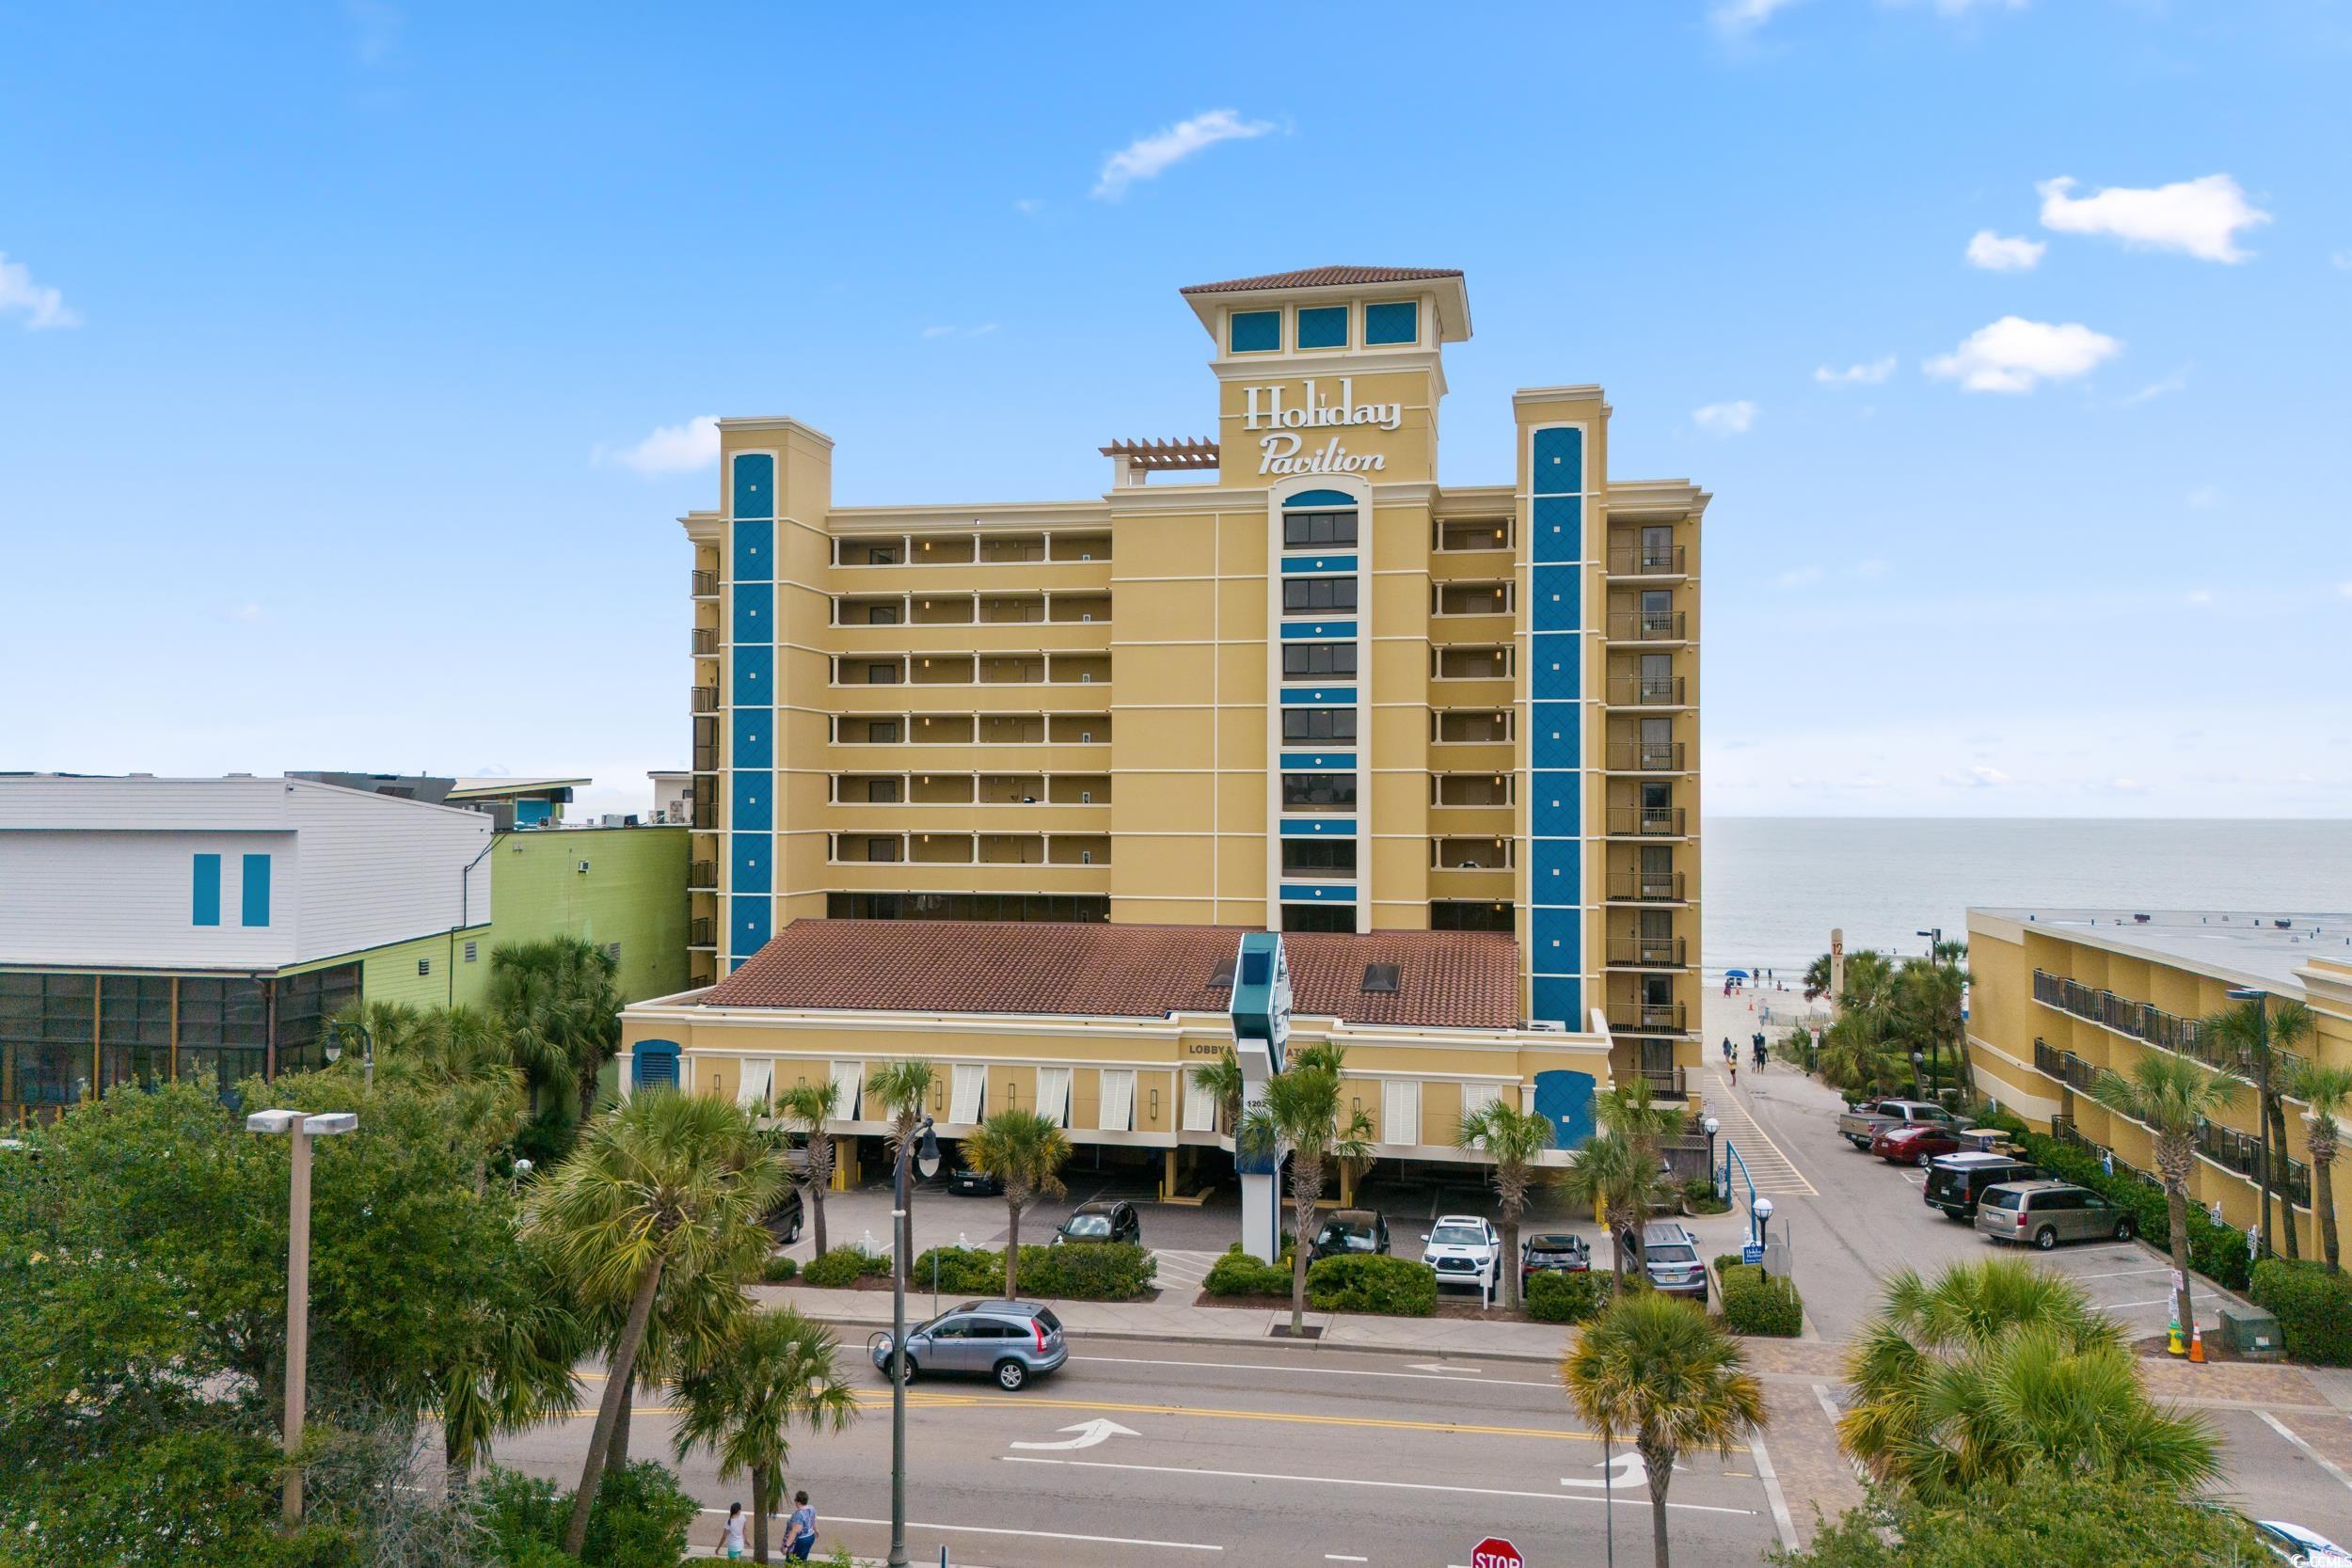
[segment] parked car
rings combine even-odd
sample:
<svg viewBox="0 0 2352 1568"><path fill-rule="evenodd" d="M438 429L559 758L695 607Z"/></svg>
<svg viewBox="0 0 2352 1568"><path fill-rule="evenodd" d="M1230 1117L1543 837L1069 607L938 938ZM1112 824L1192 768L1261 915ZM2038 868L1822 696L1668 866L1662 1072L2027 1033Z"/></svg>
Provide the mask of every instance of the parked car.
<svg viewBox="0 0 2352 1568"><path fill-rule="evenodd" d="M1638 1250L1642 1267L1651 1288L1664 1293L1687 1297L1704 1306L1708 1298L1708 1273L1694 1239L1677 1221L1653 1221L1644 1227Z"/></svg>
<svg viewBox="0 0 2352 1568"><path fill-rule="evenodd" d="M1097 1200L1080 1204L1057 1229L1050 1243L1116 1242L1140 1243L1139 1216L1134 1205L1122 1200Z"/></svg>
<svg viewBox="0 0 2352 1568"><path fill-rule="evenodd" d="M1964 1147L1954 1128L1942 1123L1923 1120L1917 1123L1887 1126L1876 1134L1870 1142L1868 1152L1892 1164L1916 1165L1925 1170L1936 1157L1961 1152Z"/></svg>
<svg viewBox="0 0 2352 1568"><path fill-rule="evenodd" d="M1055 1371L1069 1358L1061 1323L1050 1307L1034 1301L965 1301L908 1333L906 1378L911 1385L919 1374L991 1375L1007 1391L1021 1388L1030 1378ZM890 1376L893 1347L892 1334L883 1329L868 1338L869 1354L877 1370Z"/></svg>
<svg viewBox="0 0 2352 1568"><path fill-rule="evenodd" d="M2280 1560L2296 1568L2352 1568L2352 1553L2325 1537L2300 1526L2279 1520L2256 1521L2254 1527L2261 1541Z"/></svg>
<svg viewBox="0 0 2352 1568"><path fill-rule="evenodd" d="M1590 1246L1582 1238L1568 1232L1538 1232L1522 1239L1520 1260L1521 1288L1523 1291L1535 1275L1549 1272L1588 1272L1591 1267Z"/></svg>
<svg viewBox="0 0 2352 1568"><path fill-rule="evenodd" d="M785 1185L761 1223L779 1246L789 1246L799 1240L803 1229L804 1208L803 1197L797 1186Z"/></svg>
<svg viewBox="0 0 2352 1568"><path fill-rule="evenodd" d="M1431 1232L1422 1236L1425 1261L1431 1265L1440 1284L1471 1285L1483 1290L1499 1283L1501 1246L1498 1231L1481 1216L1449 1215L1438 1218Z"/></svg>
<svg viewBox="0 0 2352 1568"><path fill-rule="evenodd" d="M1960 1118L1939 1104L1918 1101L1894 1099L1857 1103L1836 1118L1836 1132L1857 1149L1867 1149L1877 1133L1887 1127L1931 1121L1947 1126L1960 1126Z"/></svg>
<svg viewBox="0 0 2352 1568"><path fill-rule="evenodd" d="M1983 1191L1994 1184L2039 1180L2044 1175L2041 1168L2014 1156L1981 1152L1961 1152L1940 1156L1931 1163L1923 1190L1924 1202L1952 1219L1973 1221Z"/></svg>
<svg viewBox="0 0 2352 1568"><path fill-rule="evenodd" d="M1997 1183L1983 1190L1976 1216L1977 1230L1996 1242L2030 1243L2046 1251L2064 1242L2083 1240L2131 1240L2137 1233L2137 1218L2132 1212L2088 1188L2057 1180L2030 1180Z"/></svg>
<svg viewBox="0 0 2352 1568"><path fill-rule="evenodd" d="M1384 1215L1374 1210L1342 1210L1332 1212L1324 1223L1310 1247L1310 1261L1331 1256L1364 1254L1389 1255L1391 1238Z"/></svg>
<svg viewBox="0 0 2352 1568"><path fill-rule="evenodd" d="M966 1166L959 1166L952 1170L947 1182L948 1190L954 1194L975 1196L1003 1196L1003 1182L993 1175Z"/></svg>

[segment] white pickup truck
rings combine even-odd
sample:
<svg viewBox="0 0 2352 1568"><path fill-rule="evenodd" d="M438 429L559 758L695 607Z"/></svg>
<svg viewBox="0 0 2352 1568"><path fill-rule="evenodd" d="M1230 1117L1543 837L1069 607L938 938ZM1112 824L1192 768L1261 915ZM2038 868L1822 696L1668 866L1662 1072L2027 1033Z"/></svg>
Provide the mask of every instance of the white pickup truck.
<svg viewBox="0 0 2352 1568"><path fill-rule="evenodd" d="M1927 1101L1896 1099L1864 1102L1854 1105L1836 1119L1838 1133L1857 1148L1867 1150L1877 1133L1892 1126L1931 1122L1959 1129L1967 1123L1939 1104Z"/></svg>

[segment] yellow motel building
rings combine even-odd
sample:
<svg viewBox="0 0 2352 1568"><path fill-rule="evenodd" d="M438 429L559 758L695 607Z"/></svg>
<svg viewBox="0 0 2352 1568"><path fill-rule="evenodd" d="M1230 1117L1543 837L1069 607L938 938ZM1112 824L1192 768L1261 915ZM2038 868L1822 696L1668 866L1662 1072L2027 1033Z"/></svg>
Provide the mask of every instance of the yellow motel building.
<svg viewBox="0 0 2352 1568"><path fill-rule="evenodd" d="M1295 1027L1350 1034L1384 1151L1438 1147L1470 1082L1534 1099L1536 1075L1570 1059L1597 1085L1641 1074L1676 1095L1697 1062L1699 528L1708 497L1691 482L1612 479L1607 401L1597 385L1526 387L1511 397L1514 471L1484 485L1438 483L1445 353L1471 337L1465 277L1450 269L1334 266L1195 285L1180 292L1207 339L1215 404L1197 429L1104 440L1106 489L1075 500L836 506L828 436L790 417L723 419L719 505L682 518L692 559L691 992L629 1009L623 1042L644 1070L749 1097L765 1063L786 1076L919 1053L1022 1103L1072 1070L1074 1140L1126 1136L1174 1148L1187 1131L1175 1076L1223 1004L1144 988L1165 1008L1090 991L1016 1017L976 1006L806 1006L836 990L743 990L803 927L839 921L903 955L904 928L935 927L921 960L977 975L1009 926L1053 929L1065 946L1128 927L1163 933L1202 974L1184 932L1273 930L1331 970ZM1509 969L1509 1012L1452 1019L1434 996L1405 1023L1359 1002L1380 940L1459 947ZM1158 1078L1105 1092L1089 1061L1104 1051Z"/></svg>
<svg viewBox="0 0 2352 1568"><path fill-rule="evenodd" d="M2128 1074L2144 1052L2178 1053L2245 1082L2238 1102L2208 1124L2199 1139L2190 1197L2243 1229L2257 1222L2260 1142L2252 1064L2207 1037L2201 1022L2233 1006L2230 990L2261 990L2270 1009L2294 1001L2309 1008L2313 1027L2302 1040L2273 1051L2273 1079L2283 1077L2299 1056L2352 1066L2352 914L2255 914L2244 912L1979 909L1968 911L1969 960L1972 974L1969 1046L1980 1090L2036 1126L2090 1147L2140 1172L2155 1170L2153 1141L2145 1126L2098 1104L2089 1090L2103 1068ZM2280 1172L2303 1257L2318 1256L2303 1104L2288 1098L2286 1159ZM2352 1201L2340 1175L2335 1197L2340 1211Z"/></svg>

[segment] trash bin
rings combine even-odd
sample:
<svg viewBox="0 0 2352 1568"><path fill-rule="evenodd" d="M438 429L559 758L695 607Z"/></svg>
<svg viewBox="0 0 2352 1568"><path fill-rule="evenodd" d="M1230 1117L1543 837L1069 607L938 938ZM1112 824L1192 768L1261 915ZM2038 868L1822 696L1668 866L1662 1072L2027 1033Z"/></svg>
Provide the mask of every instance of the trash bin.
<svg viewBox="0 0 2352 1568"><path fill-rule="evenodd" d="M2222 1347L2233 1354L2244 1359L2275 1361L2283 1358L2283 1342L2278 1321L2273 1314L2261 1308L2225 1304L2220 1309L2220 1339Z"/></svg>

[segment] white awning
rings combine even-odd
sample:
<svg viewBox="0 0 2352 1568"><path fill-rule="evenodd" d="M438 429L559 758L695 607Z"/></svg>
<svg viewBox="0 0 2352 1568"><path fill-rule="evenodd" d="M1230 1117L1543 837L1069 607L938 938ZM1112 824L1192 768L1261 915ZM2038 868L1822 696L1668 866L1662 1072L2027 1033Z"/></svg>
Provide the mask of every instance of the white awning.
<svg viewBox="0 0 2352 1568"><path fill-rule="evenodd" d="M1135 1084L1134 1069L1101 1069L1098 1129L1107 1131L1131 1131Z"/></svg>
<svg viewBox="0 0 2352 1568"><path fill-rule="evenodd" d="M840 1119L854 1120L859 1118L864 1065L862 1061L834 1061L831 1065L831 1080L839 1088L834 1114Z"/></svg>
<svg viewBox="0 0 2352 1568"><path fill-rule="evenodd" d="M1420 1085L1418 1081L1391 1079L1383 1081L1383 1111L1380 1141L1391 1145L1416 1145L1420 1143Z"/></svg>
<svg viewBox="0 0 2352 1568"><path fill-rule="evenodd" d="M768 1109L774 1094L774 1062L768 1058L744 1059L739 1065L739 1104L747 1108L755 1108L763 1113Z"/></svg>
<svg viewBox="0 0 2352 1568"><path fill-rule="evenodd" d="M1181 1073L1182 1128L1185 1132L1216 1132L1218 1108L1216 1096L1198 1085L1187 1070Z"/></svg>
<svg viewBox="0 0 2352 1568"><path fill-rule="evenodd" d="M1502 1085L1490 1084L1464 1084L1462 1087L1462 1117L1466 1120L1480 1114L1502 1099Z"/></svg>
<svg viewBox="0 0 2352 1568"><path fill-rule="evenodd" d="M1038 1112L1057 1126L1067 1127L1069 1119L1072 1071L1070 1068L1046 1066L1038 1069L1037 1106Z"/></svg>
<svg viewBox="0 0 2352 1568"><path fill-rule="evenodd" d="M952 1088L948 1122L957 1125L976 1125L984 1116L985 1066L980 1064L954 1064L952 1069Z"/></svg>

